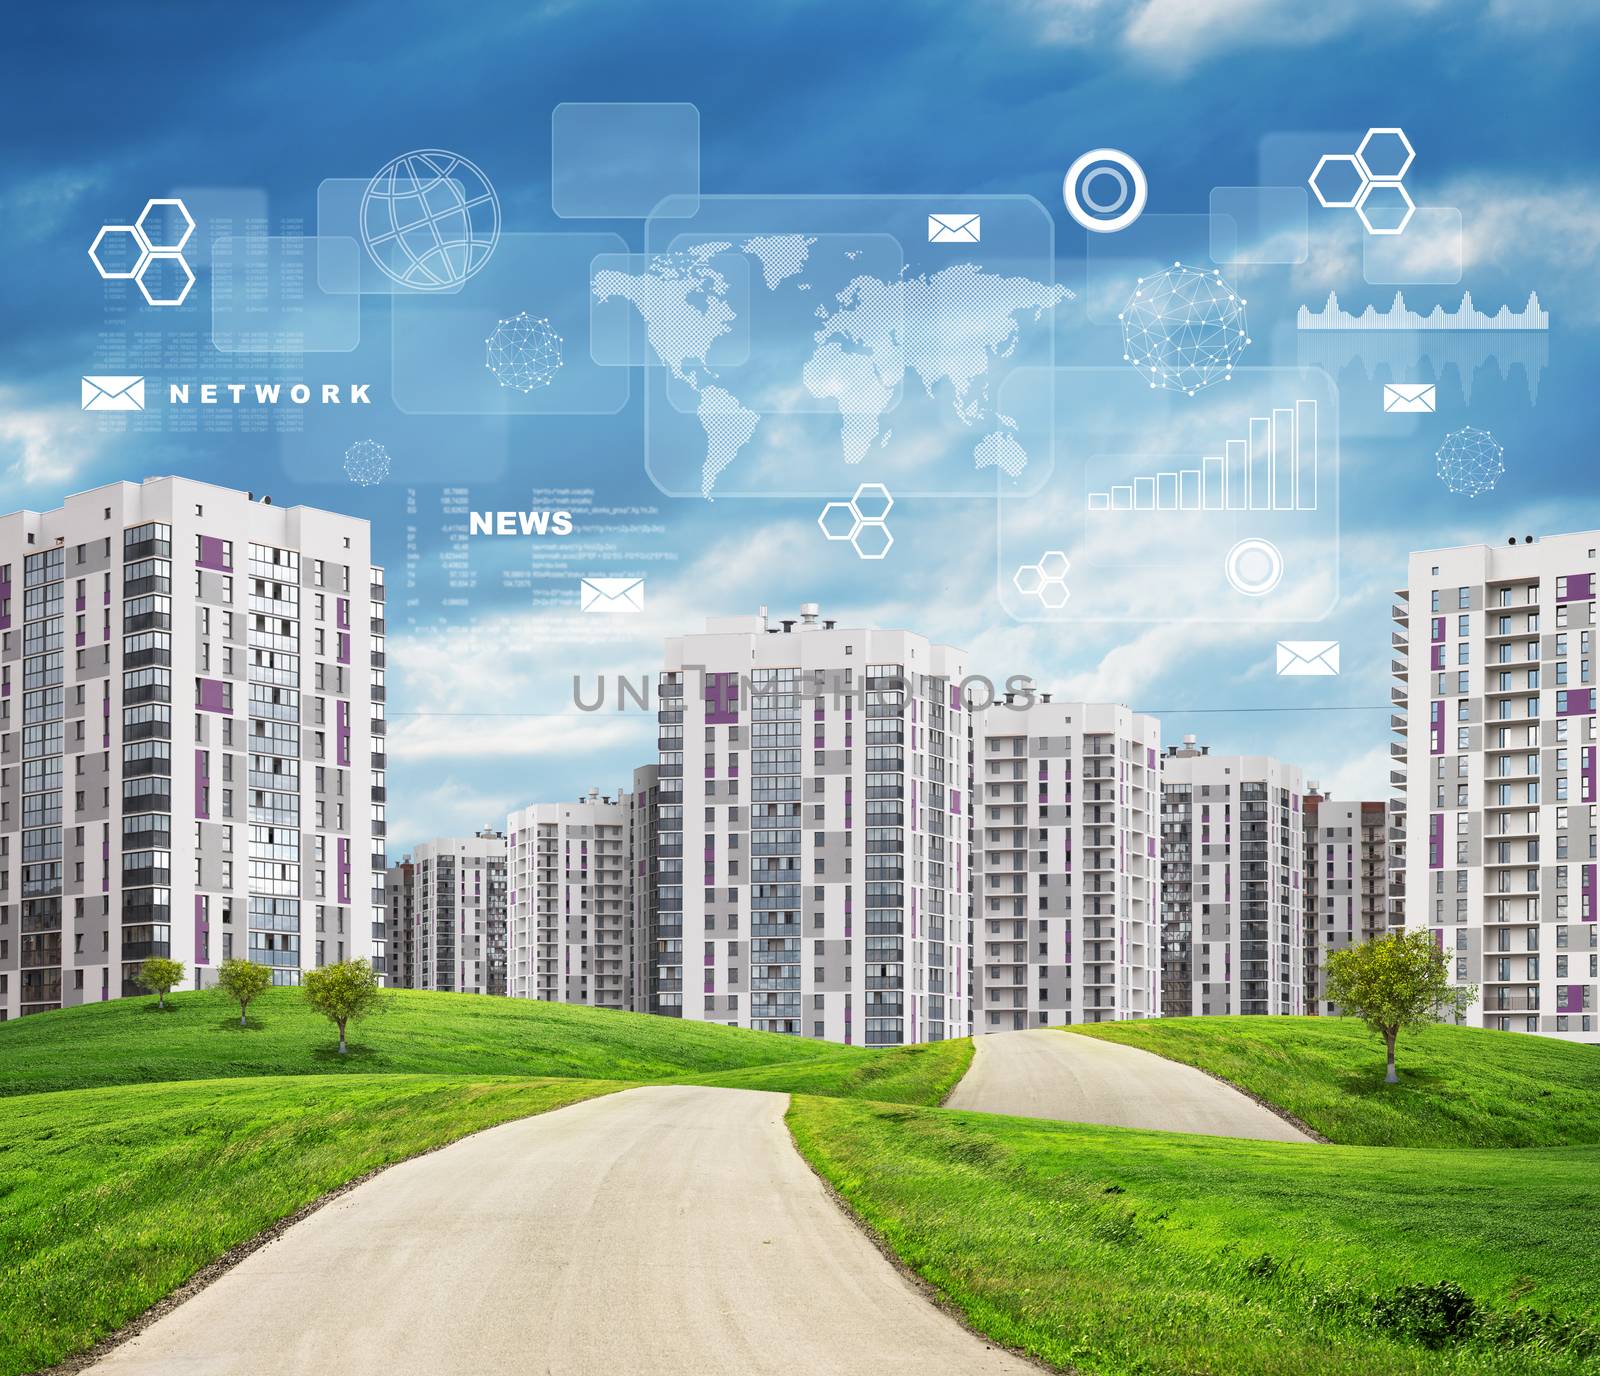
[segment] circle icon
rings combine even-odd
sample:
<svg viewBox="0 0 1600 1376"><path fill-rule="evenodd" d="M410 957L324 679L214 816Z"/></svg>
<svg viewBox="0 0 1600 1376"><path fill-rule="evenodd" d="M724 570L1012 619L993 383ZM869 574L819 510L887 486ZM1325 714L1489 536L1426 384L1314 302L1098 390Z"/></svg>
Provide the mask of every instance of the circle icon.
<svg viewBox="0 0 1600 1376"><path fill-rule="evenodd" d="M1224 570L1227 580L1235 590L1245 596L1262 597L1274 590L1281 580L1284 570L1283 556L1275 545L1264 539L1252 537L1235 543L1226 556Z"/></svg>
<svg viewBox="0 0 1600 1376"><path fill-rule="evenodd" d="M482 268L499 240L501 214L497 194L485 175L471 161L445 150L412 151L390 161L371 179L362 197L359 228L368 256L387 277L404 286L425 292L457 288Z"/></svg>
<svg viewBox="0 0 1600 1376"><path fill-rule="evenodd" d="M1063 182L1063 198L1067 211L1079 225L1094 233L1112 233L1126 228L1139 218L1146 204L1148 187L1144 171L1135 159L1118 149L1097 148L1082 154L1070 165Z"/></svg>

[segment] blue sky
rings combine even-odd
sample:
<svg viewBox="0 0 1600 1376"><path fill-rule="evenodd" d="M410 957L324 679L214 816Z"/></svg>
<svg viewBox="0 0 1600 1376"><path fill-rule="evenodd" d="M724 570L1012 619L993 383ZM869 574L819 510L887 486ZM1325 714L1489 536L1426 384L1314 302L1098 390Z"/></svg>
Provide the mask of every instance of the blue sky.
<svg viewBox="0 0 1600 1376"><path fill-rule="evenodd" d="M571 678L651 670L663 636L699 629L701 618L816 602L838 619L908 627L973 650L975 665L997 677L1025 671L1056 691L1162 710L1168 739L1192 730L1219 749L1280 752L1343 795L1383 796L1387 785L1388 609L1409 549L1600 526L1590 392L1600 354L1600 181L1592 155L1599 28L1554 0L1345 0L1316 8L1258 0L1030 0L978 5L698 4L692 12L652 3L217 7L174 3L137 16L108 4L35 7L11 24L0 102L9 148L3 167L6 341L0 351L0 504L40 508L102 481L184 473L371 518L378 559L399 571L415 526L416 607L390 604L391 840L396 846L501 820L507 807L623 782L654 750L647 720L573 716ZM1524 372L1486 365L1472 377L1470 405L1453 373L1440 380L1438 415L1388 428L1374 417L1381 380L1356 368L1338 376L1343 427L1340 601L1325 619L1283 625L1015 623L996 600L993 502L899 502L890 557L870 565L818 537L815 500L681 500L659 494L644 472L641 386L618 415L500 419L403 416L389 401L389 299L363 297L358 350L306 357L308 379L374 382L371 419L395 458L392 480L375 490L351 487L337 470L344 419L313 421L301 437L103 431L77 411L77 375L106 364L107 292L83 257L96 229L180 188L246 188L314 233L319 182L364 177L407 148L440 146L467 154L494 179L508 232L604 230L641 249L639 222L561 222L550 205L550 111L560 101L688 101L701 111L701 189L720 194L1031 194L1054 217L1057 279L1082 288L1087 237L1062 210L1060 176L1078 152L1102 144L1129 150L1149 173L1149 215L1204 214L1211 188L1292 180L1264 166L1296 136L1404 126L1418 156L1407 181L1418 204L1461 209L1464 269L1459 286L1405 288L1412 305L1454 304L1465 287L1489 310L1537 291L1553 319L1535 405ZM646 615L595 626L503 583L499 566L528 568L528 546L471 548L478 586L451 602L440 493L464 484L474 508L527 507L535 489L577 485L652 533L585 537L650 556ZM1260 363L1293 355L1292 309L1335 290L1354 308L1392 294L1362 282L1361 235L1352 215L1312 208L1309 261L1256 279L1251 322ZM1493 431L1508 467L1494 492L1472 499L1448 493L1431 472L1438 441L1464 423ZM1346 667L1337 681L1278 680L1271 665L1274 636L1340 638ZM1108 338L1079 305L1054 321L1059 358L1104 363ZM252 375L216 354L190 368L194 376Z"/></svg>

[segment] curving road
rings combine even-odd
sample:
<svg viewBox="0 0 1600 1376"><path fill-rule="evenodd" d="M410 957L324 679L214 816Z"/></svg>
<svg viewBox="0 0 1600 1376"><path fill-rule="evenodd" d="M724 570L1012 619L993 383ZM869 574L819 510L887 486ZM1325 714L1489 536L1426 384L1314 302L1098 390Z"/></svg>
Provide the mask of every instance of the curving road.
<svg viewBox="0 0 1600 1376"><path fill-rule="evenodd" d="M291 1228L91 1368L108 1376L413 1376L544 1376L779 1376L911 1376L1037 1372L1037 1368L969 1333L914 1289L835 1205L793 1147L783 1122L785 1095L674 1085L630 1090L498 1127L385 1171Z"/></svg>
<svg viewBox="0 0 1600 1376"><path fill-rule="evenodd" d="M1063 1031L1036 1029L975 1036L975 1056L967 1073L946 1102L948 1108L1069 1121L1275 1141L1305 1142L1314 1140L1250 1098L1198 1070L1139 1049Z"/></svg>

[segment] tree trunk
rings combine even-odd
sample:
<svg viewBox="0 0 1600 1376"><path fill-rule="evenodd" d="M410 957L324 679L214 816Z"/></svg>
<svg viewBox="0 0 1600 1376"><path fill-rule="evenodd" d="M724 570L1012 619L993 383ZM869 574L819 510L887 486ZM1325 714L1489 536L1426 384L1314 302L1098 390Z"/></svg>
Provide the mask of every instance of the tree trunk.
<svg viewBox="0 0 1600 1376"><path fill-rule="evenodd" d="M246 1011L247 1005L241 1005L241 1011L240 1024L241 1028L246 1028Z"/></svg>
<svg viewBox="0 0 1600 1376"><path fill-rule="evenodd" d="M160 990L158 993L158 1009L164 1011L164 990Z"/></svg>
<svg viewBox="0 0 1600 1376"><path fill-rule="evenodd" d="M1395 1031L1385 1031L1385 1037L1387 1053L1386 1083L1393 1084L1398 1082L1395 1058L1395 1050L1397 1034Z"/></svg>
<svg viewBox="0 0 1600 1376"><path fill-rule="evenodd" d="M342 1019L338 1024L339 1035L338 1054L343 1055L347 1054L346 1039L346 1024Z"/></svg>

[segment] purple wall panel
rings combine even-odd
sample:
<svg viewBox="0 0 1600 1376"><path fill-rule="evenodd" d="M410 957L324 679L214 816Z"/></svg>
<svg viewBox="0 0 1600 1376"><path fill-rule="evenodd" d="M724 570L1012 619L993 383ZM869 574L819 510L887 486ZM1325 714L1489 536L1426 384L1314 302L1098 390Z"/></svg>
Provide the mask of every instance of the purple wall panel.
<svg viewBox="0 0 1600 1376"><path fill-rule="evenodd" d="M199 541L199 554L195 567L224 572L232 572L231 565L226 559L224 546L225 542L219 538L200 536Z"/></svg>
<svg viewBox="0 0 1600 1376"><path fill-rule="evenodd" d="M1566 691L1564 707L1558 706L1558 716L1586 715L1594 713L1594 689L1572 689Z"/></svg>
<svg viewBox="0 0 1600 1376"><path fill-rule="evenodd" d="M1566 592L1557 598L1558 603L1591 599L1594 595L1592 574L1566 575Z"/></svg>
<svg viewBox="0 0 1600 1376"><path fill-rule="evenodd" d="M736 725L739 721L739 680L737 672L707 674L704 679L705 721L706 725Z"/></svg>
<svg viewBox="0 0 1600 1376"><path fill-rule="evenodd" d="M197 710L231 715L230 691L227 681L201 677L198 681Z"/></svg>

